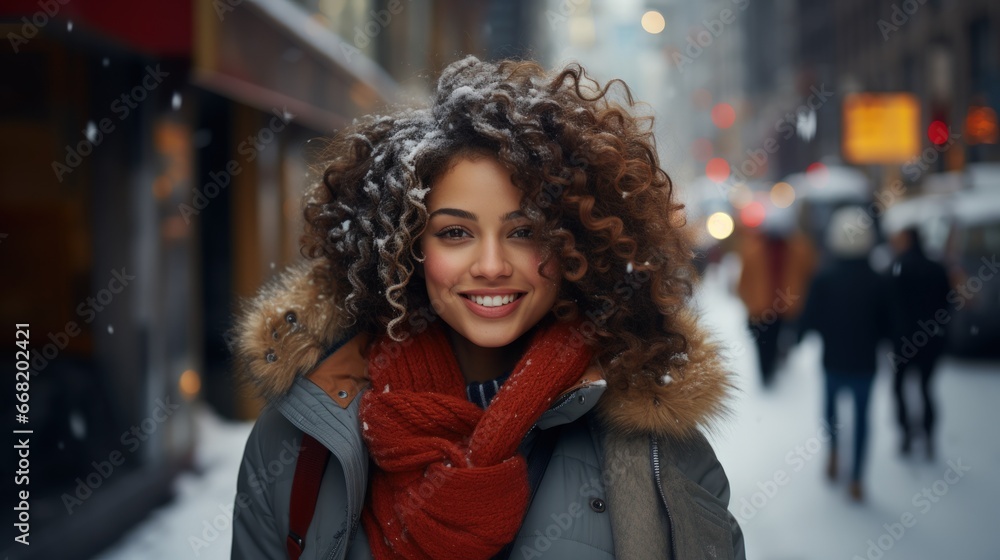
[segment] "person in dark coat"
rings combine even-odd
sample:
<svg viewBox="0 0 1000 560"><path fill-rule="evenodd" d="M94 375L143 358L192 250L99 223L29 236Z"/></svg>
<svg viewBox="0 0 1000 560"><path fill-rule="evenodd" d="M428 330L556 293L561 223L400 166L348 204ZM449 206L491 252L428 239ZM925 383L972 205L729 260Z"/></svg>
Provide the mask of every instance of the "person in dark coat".
<svg viewBox="0 0 1000 560"><path fill-rule="evenodd" d="M869 265L868 256L876 238L871 227L862 227L857 218L859 209L846 206L833 214L827 232L827 244L832 258L826 268L822 269L813 280L802 319L802 331L816 330L823 340L823 363L825 383L825 419L832 435L828 474L831 479L836 479L838 462L837 443L838 427L836 405L837 394L844 389L850 392L854 402L854 444L850 488L851 497L858 502L863 498L861 481L868 434L868 403L876 371L877 346L886 336L888 329L887 287L883 279Z"/></svg>
<svg viewBox="0 0 1000 560"><path fill-rule="evenodd" d="M930 387L935 366L944 350L946 338L946 325L949 321L946 300L950 285L945 267L929 259L924 252L917 229L909 228L896 234L890 239L897 256L889 271L893 350L890 360L894 376L893 385L897 409L897 419L902 433L901 450L904 455L910 453L913 435L904 388L906 378L912 373L919 377L923 404L921 425L926 442L927 458L933 457L933 435L936 413Z"/></svg>

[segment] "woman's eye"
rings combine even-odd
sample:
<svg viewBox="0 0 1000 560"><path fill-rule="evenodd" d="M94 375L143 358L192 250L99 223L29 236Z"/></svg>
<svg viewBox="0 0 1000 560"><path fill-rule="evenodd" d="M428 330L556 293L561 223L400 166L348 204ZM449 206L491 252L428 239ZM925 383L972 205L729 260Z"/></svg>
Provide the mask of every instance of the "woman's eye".
<svg viewBox="0 0 1000 560"><path fill-rule="evenodd" d="M512 232L511 236L519 238L532 238L532 232L530 228L524 227L526 228L520 228Z"/></svg>
<svg viewBox="0 0 1000 560"><path fill-rule="evenodd" d="M438 232L435 236L440 238L457 239L464 237L466 233L463 229L456 227L450 228Z"/></svg>

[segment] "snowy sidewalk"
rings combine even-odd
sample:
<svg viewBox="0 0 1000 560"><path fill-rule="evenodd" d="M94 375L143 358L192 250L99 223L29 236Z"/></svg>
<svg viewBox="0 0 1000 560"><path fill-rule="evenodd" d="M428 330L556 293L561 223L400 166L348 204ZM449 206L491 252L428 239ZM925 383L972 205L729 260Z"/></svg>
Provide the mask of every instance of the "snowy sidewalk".
<svg viewBox="0 0 1000 560"><path fill-rule="evenodd" d="M810 336L793 351L770 392L761 387L752 340L745 328L746 310L723 286L721 278L709 276L699 295L706 322L734 348L732 362L743 394L734 405L733 420L711 438L730 478L732 490L731 511L742 521L748 558L756 560L845 560L862 559L938 560L942 559L985 560L999 558L993 538L1000 518L1000 438L996 435L1000 417L1000 364L964 364L950 358L941 361L935 381L939 421L936 461L924 460L922 442L915 442L913 457L905 459L898 454L899 436L895 423L890 372L887 367L878 373L870 403L870 435L864 485L866 502L857 505L849 499L843 473L848 473L853 432L851 409L843 400L838 407L841 482L831 484L825 479L827 430L822 421L821 342Z"/></svg>
<svg viewBox="0 0 1000 560"><path fill-rule="evenodd" d="M133 560L139 558L150 560L175 560L191 558L211 560L229 560L232 536L232 508L236 490L236 479L245 443L252 427L252 422L228 422L221 419L206 406L201 405L195 413L198 442L195 458L195 472L186 472L175 480L175 499L153 512L117 543L96 558L103 560Z"/></svg>

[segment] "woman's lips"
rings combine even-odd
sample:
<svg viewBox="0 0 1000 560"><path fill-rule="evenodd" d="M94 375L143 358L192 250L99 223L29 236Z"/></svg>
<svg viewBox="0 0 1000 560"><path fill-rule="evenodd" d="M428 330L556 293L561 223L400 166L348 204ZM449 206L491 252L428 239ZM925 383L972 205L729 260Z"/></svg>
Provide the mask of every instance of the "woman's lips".
<svg viewBox="0 0 1000 560"><path fill-rule="evenodd" d="M504 305L493 307L486 307L478 304L474 301L465 296L460 296L468 308L475 314L481 317L494 319L504 317L514 312L524 298L524 294L520 294L515 301Z"/></svg>

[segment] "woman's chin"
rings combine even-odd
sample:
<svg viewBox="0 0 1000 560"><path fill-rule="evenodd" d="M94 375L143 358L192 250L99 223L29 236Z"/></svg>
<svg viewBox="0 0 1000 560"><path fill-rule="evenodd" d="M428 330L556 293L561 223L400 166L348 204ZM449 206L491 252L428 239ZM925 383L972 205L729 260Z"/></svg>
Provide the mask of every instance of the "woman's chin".
<svg viewBox="0 0 1000 560"><path fill-rule="evenodd" d="M459 333L471 343L476 346L483 348L502 348L508 346L518 339L518 336L505 333L490 334L478 333L468 333L474 336L468 336L464 333Z"/></svg>
<svg viewBox="0 0 1000 560"><path fill-rule="evenodd" d="M519 339L524 333L517 329L484 327L480 325L462 325L457 328L451 327L452 331L470 344L476 347L495 349L507 347Z"/></svg>

